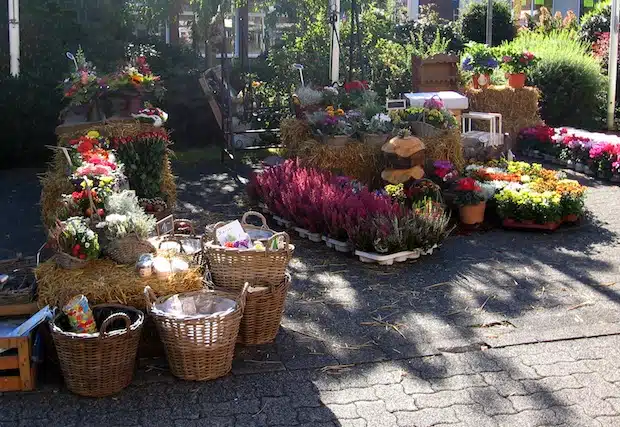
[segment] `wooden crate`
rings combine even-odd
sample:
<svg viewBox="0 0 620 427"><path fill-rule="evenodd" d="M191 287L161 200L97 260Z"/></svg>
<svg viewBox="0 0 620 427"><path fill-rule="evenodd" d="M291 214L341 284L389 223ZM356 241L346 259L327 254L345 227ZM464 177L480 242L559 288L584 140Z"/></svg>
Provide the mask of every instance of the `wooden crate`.
<svg viewBox="0 0 620 427"><path fill-rule="evenodd" d="M0 355L0 372L4 371L0 376L0 392L19 391L30 391L34 389L36 384L36 364L31 361L32 352L35 333L27 337L0 338L0 348L10 349Z"/></svg>
<svg viewBox="0 0 620 427"><path fill-rule="evenodd" d="M439 54L425 59L415 56L412 57L412 92L456 91L458 88L458 57L454 55L443 54Z"/></svg>

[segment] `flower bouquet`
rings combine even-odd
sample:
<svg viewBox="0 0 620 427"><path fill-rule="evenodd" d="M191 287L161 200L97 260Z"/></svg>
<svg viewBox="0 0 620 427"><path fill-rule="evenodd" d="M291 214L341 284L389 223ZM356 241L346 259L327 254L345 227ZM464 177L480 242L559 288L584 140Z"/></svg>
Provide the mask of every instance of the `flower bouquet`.
<svg viewBox="0 0 620 427"><path fill-rule="evenodd" d="M501 66L503 70L505 70L508 76L508 83L511 88L523 88L525 84L526 76L525 72L539 60L529 51L520 52L513 49L506 49L503 53Z"/></svg>
<svg viewBox="0 0 620 427"><path fill-rule="evenodd" d="M460 218L462 223L468 225L475 225L483 222L486 206L486 201L483 190L475 179L469 177L467 178L462 178L456 182L454 190L456 195L453 202L459 207Z"/></svg>
<svg viewBox="0 0 620 427"><path fill-rule="evenodd" d="M144 94L151 93L158 99L162 99L166 90L161 82L160 76L153 74L145 56L137 56L124 67L110 77L108 83L111 91L120 92L125 98L126 104L124 113L130 114L138 112L141 108L142 98Z"/></svg>
<svg viewBox="0 0 620 427"><path fill-rule="evenodd" d="M99 243L97 234L89 228L87 219L80 217L72 217L64 221L57 221L56 227L50 231L50 244L56 251L55 259L57 264L61 267L67 269L75 269L82 268L86 265L87 261L98 258L100 253Z"/></svg>
<svg viewBox="0 0 620 427"><path fill-rule="evenodd" d="M139 121L145 123L149 123L156 127L162 127L168 119L168 114L164 111L162 109L153 107L150 103L147 103L145 107L137 112L136 114L132 114L132 116Z"/></svg>
<svg viewBox="0 0 620 427"><path fill-rule="evenodd" d="M475 89L485 88L489 86L491 82L490 77L493 71L499 65L492 48L480 43L469 42L465 50L465 56L461 64L461 67L464 71L473 72L473 78L472 82Z"/></svg>
<svg viewBox="0 0 620 427"><path fill-rule="evenodd" d="M105 78L98 77L94 66L86 60L83 50L79 48L75 56L68 54L73 60L74 71L71 71L68 77L61 84L63 91L64 98L68 100L69 104L67 108L63 110L61 114L67 121L71 120L68 116L71 112L80 116L79 121L95 121L99 120L99 111L98 100L108 87Z"/></svg>

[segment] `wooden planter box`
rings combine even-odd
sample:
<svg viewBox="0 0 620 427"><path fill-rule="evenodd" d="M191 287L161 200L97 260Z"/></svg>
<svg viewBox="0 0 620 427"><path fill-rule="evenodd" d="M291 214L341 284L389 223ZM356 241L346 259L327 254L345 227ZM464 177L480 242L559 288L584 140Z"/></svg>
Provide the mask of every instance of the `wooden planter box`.
<svg viewBox="0 0 620 427"><path fill-rule="evenodd" d="M453 91L458 90L458 57L454 55L442 54L438 54L426 59L416 56L412 56L412 90L414 93L419 92Z"/></svg>
<svg viewBox="0 0 620 427"><path fill-rule="evenodd" d="M33 338L36 332L27 337L0 338L0 348L9 349L0 355L0 372L4 372L0 377L0 392L21 391L30 391L35 388L36 380L36 364L31 361L33 345Z"/></svg>

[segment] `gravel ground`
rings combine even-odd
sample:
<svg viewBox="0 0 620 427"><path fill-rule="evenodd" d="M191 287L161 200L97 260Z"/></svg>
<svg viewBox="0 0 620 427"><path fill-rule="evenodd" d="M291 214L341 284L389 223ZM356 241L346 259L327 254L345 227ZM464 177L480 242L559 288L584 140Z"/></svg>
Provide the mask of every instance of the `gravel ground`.
<svg viewBox="0 0 620 427"><path fill-rule="evenodd" d="M57 425L85 424L98 425L315 425L434 425L438 424L485 425L620 425L620 399L618 364L620 283L616 283L618 273L620 220L616 216L620 203L620 188L578 176L590 188L587 203L592 215L582 225L546 234L499 230L449 238L435 255L389 267L370 266L309 241L294 239L297 249L290 267L294 282L287 301L283 325L275 343L255 349L239 349L232 376L209 384L174 381L157 361L143 361L136 384L115 399L90 400L74 398L53 379L45 379L41 393L0 396L0 425L36 424ZM216 163L177 166L180 215L203 225L238 217L244 210L243 190L249 168L240 167L237 174ZM7 251L35 252L43 239L37 204L39 188L33 170L0 173L0 193L10 204L0 220Z"/></svg>

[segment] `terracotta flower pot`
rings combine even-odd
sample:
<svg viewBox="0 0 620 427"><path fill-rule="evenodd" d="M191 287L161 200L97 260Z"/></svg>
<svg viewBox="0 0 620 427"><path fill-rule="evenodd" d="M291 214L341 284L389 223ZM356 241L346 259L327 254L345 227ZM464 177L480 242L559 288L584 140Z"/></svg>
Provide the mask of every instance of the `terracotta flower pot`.
<svg viewBox="0 0 620 427"><path fill-rule="evenodd" d="M523 88L525 85L526 78L526 74L524 73L520 73L514 74L510 73L508 77L508 83L510 87L515 88Z"/></svg>
<svg viewBox="0 0 620 427"><path fill-rule="evenodd" d="M474 88L477 89L489 88L491 82L490 75L488 74L474 74L473 76L472 83Z"/></svg>
<svg viewBox="0 0 620 427"><path fill-rule="evenodd" d="M468 225L472 225L481 223L484 221L484 217L486 206L486 202L482 202L476 205L468 205L460 206L459 209L460 218L462 223Z"/></svg>
<svg viewBox="0 0 620 427"><path fill-rule="evenodd" d="M564 222L574 223L578 221L580 217L575 214L568 214L570 215L566 215L563 219Z"/></svg>

